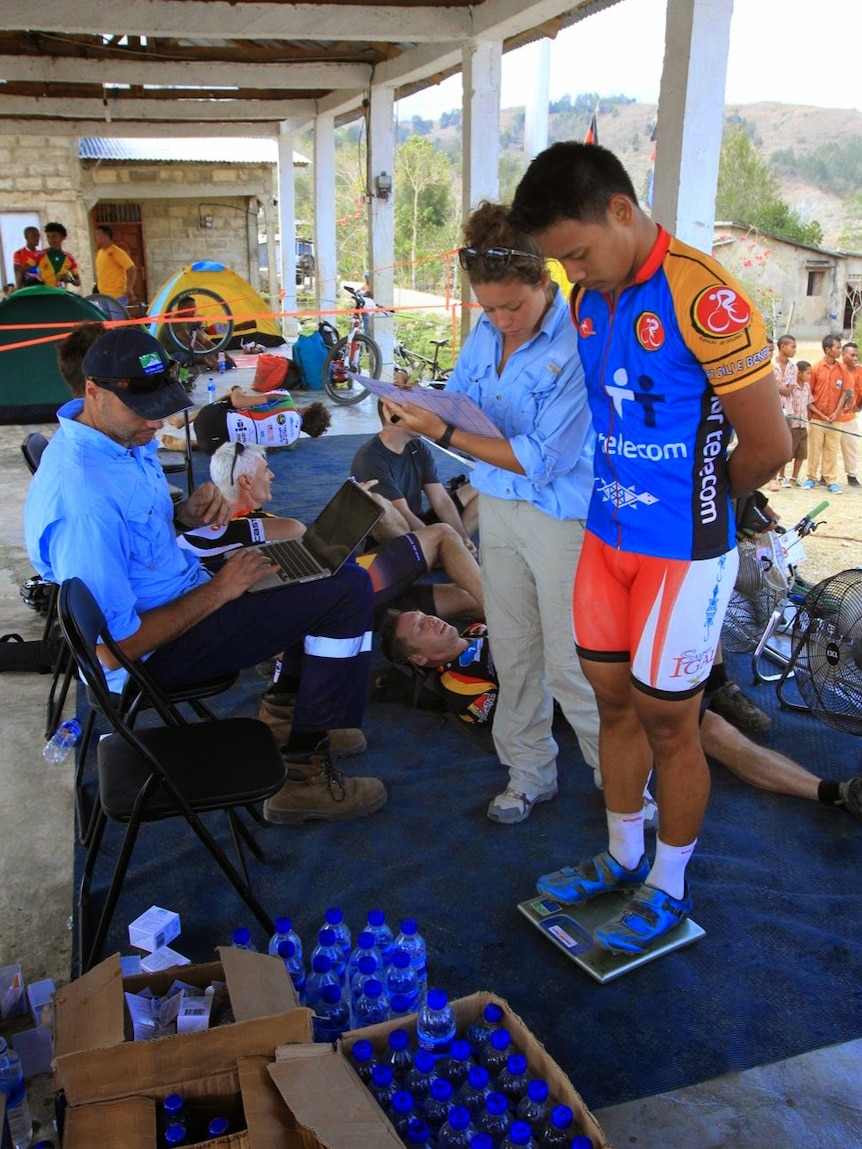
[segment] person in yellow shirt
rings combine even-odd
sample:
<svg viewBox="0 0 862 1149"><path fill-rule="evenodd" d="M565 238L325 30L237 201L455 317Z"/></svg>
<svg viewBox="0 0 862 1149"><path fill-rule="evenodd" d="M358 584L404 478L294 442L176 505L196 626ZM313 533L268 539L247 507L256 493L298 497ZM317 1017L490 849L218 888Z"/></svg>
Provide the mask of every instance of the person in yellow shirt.
<svg viewBox="0 0 862 1149"><path fill-rule="evenodd" d="M100 225L95 228L94 238L97 251L95 259L97 289L98 293L115 298L125 307L132 298L137 272L134 262L125 251L113 243L113 229L107 225Z"/></svg>

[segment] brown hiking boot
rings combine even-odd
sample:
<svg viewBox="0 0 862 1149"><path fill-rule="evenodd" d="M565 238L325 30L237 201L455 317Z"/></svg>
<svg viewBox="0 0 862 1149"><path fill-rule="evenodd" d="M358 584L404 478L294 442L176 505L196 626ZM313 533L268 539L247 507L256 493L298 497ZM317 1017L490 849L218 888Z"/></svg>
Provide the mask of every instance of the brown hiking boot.
<svg viewBox="0 0 862 1149"><path fill-rule="evenodd" d="M285 762L287 777L281 789L264 803L264 817L267 822L278 824L295 824L310 820L347 820L366 816L380 809L387 801L387 793L382 781L367 777L345 779L341 772L333 767L328 749L322 748L308 755L298 756L296 761Z"/></svg>
<svg viewBox="0 0 862 1149"><path fill-rule="evenodd" d="M258 718L271 728L279 746L284 747L287 743L292 727L294 707L294 697L290 695L273 695L269 693L262 693ZM329 754L336 758L353 756L364 752L367 747L367 742L361 728L346 728L328 731Z"/></svg>

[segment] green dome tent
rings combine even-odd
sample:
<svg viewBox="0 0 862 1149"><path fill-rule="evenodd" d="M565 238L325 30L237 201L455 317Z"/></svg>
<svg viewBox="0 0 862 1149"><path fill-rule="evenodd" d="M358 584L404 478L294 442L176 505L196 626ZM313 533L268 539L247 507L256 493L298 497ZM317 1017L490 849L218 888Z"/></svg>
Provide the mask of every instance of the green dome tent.
<svg viewBox="0 0 862 1149"><path fill-rule="evenodd" d="M76 294L52 287L36 286L21 289L0 303L0 424L25 424L55 420L57 408L70 398L69 390L59 371L56 359L56 346L72 329L75 324L88 321L103 321L105 317L100 310ZM44 339L53 335L59 338L22 347L12 346L35 339ZM36 324L47 324L51 326L32 329Z"/></svg>

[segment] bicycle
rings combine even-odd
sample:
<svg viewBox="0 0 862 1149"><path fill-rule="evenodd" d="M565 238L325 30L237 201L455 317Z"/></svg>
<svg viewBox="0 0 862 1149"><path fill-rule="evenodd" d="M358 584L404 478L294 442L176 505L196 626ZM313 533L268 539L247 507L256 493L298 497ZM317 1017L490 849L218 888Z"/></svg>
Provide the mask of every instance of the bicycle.
<svg viewBox="0 0 862 1149"><path fill-rule="evenodd" d="M356 305L351 314L350 328L348 334L340 338L330 349L324 362L322 373L325 392L337 403L343 405L353 405L363 400L370 393L352 378L352 374L361 374L378 379L382 359L380 349L374 340L363 332L363 310L367 303L367 297L358 289L343 285L343 290L352 297Z"/></svg>
<svg viewBox="0 0 862 1149"><path fill-rule="evenodd" d="M225 351L233 335L234 326L230 306L215 292L207 288L193 287L178 293L170 299L165 309L166 317L173 320L184 318L184 323L171 322L166 324L170 339L179 351L190 352L192 362L202 361L206 356ZM202 348L195 347L191 335L199 329L206 335L209 346ZM188 344L183 342L180 336L181 327L189 340ZM192 299L194 306L187 302L180 308L180 303Z"/></svg>
<svg viewBox="0 0 862 1149"><path fill-rule="evenodd" d="M394 347L395 371L404 373L406 378L398 382L408 385L429 386L442 390L452 373L453 367L440 368L439 359L441 349L449 344L449 340L428 340L434 348L433 358L430 359L423 355L406 347L402 339L398 339Z"/></svg>

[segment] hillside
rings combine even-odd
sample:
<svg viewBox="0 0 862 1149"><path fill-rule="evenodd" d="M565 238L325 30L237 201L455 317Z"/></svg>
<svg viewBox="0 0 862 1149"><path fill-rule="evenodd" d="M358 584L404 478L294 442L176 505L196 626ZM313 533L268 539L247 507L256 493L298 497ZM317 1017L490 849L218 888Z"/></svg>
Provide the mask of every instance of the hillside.
<svg viewBox="0 0 862 1149"><path fill-rule="evenodd" d="M798 156L814 154L828 146L841 146L854 139L862 141L862 113L854 110L821 108L773 103L760 103L749 105L728 105L724 112L729 123L742 123L752 131L754 141L767 161L777 152L792 148ZM655 104L615 104L605 111L600 105L598 119L599 142L617 153L626 165L638 193L642 194L646 185L652 149L650 134L656 115ZM836 245L846 217L842 197L823 187L793 177L782 180L782 194L805 222L816 218L824 229L824 246ZM551 113L550 142L568 138L583 139L590 117L570 112ZM505 153L515 158L522 146L523 109L506 109L500 119ZM434 134L442 142L453 130L435 128Z"/></svg>

